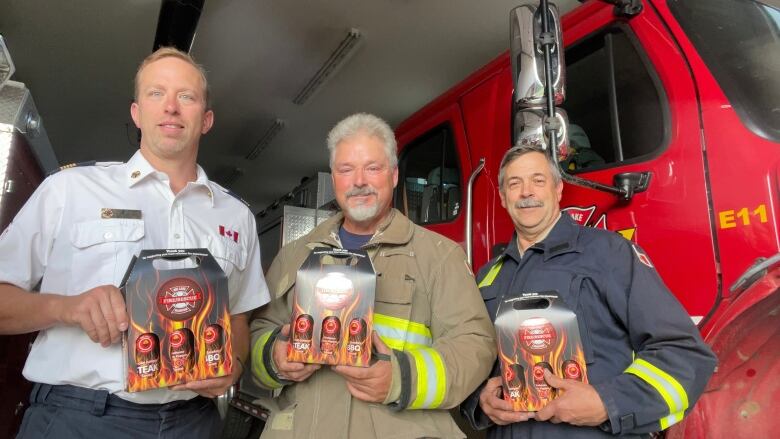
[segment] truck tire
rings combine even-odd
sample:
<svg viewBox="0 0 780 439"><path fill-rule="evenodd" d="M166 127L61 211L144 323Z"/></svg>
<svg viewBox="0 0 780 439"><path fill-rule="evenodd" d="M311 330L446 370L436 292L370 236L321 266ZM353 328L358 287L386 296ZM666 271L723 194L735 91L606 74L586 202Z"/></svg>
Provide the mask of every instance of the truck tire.
<svg viewBox="0 0 780 439"><path fill-rule="evenodd" d="M228 409L224 420L220 437L222 439L248 439L251 433L257 432L251 439L257 438L262 430L262 421L230 405Z"/></svg>

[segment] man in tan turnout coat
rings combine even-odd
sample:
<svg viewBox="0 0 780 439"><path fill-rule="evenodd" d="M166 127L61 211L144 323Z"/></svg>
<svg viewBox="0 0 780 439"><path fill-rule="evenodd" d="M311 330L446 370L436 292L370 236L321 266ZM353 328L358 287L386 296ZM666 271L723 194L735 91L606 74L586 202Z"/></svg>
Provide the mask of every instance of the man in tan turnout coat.
<svg viewBox="0 0 780 439"><path fill-rule="evenodd" d="M336 199L343 212L326 221L306 236L284 247L273 262L266 276L272 299L269 305L256 312L252 325L252 369L255 380L266 389L281 389L278 397L270 402L272 413L263 432L262 438L415 438L428 437L451 438L464 437L446 410L457 405L486 378L495 359L494 331L461 247L448 239L414 224L401 213L391 207L392 193L398 178L393 131L382 120L368 114L356 114L340 122L329 134L328 143ZM297 271L313 248L324 246L366 250L378 275L374 313L374 363L371 367L327 366L287 362L286 358L293 291Z"/></svg>

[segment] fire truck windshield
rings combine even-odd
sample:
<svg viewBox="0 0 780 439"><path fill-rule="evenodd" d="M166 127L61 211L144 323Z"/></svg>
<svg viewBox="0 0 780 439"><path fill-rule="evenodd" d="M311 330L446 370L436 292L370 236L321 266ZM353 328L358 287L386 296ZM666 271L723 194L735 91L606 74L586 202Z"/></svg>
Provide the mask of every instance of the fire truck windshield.
<svg viewBox="0 0 780 439"><path fill-rule="evenodd" d="M718 82L745 125L756 134L771 140L780 141L780 52L780 8L752 0L717 0L699 1L669 0L668 5Z"/></svg>

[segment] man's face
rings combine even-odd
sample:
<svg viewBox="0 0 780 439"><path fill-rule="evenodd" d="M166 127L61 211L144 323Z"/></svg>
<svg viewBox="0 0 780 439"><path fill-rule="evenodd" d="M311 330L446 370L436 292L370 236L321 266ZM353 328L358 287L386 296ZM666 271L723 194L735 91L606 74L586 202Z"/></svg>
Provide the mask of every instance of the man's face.
<svg viewBox="0 0 780 439"><path fill-rule="evenodd" d="M197 155L197 148L201 135L209 131L213 123L213 111L206 111L205 90L202 77L196 68L184 61L173 57L166 57L148 64L140 73L137 102L131 104L131 115L136 125L142 132L141 147L160 159L176 159Z"/></svg>
<svg viewBox="0 0 780 439"><path fill-rule="evenodd" d="M533 236L549 227L557 218L560 210L559 205L562 194L562 182L556 185L546 158L541 152L531 152L518 157L506 167L503 186L500 190L501 203L511 217L517 231L522 236Z"/></svg>
<svg viewBox="0 0 780 439"><path fill-rule="evenodd" d="M334 188L337 202L344 212L346 221L359 224L371 224L379 221L386 215L390 208L394 189L397 183L398 172L396 167L391 167L389 159L385 153L382 141L376 137L363 134L359 134L341 141L337 146L332 167Z"/></svg>

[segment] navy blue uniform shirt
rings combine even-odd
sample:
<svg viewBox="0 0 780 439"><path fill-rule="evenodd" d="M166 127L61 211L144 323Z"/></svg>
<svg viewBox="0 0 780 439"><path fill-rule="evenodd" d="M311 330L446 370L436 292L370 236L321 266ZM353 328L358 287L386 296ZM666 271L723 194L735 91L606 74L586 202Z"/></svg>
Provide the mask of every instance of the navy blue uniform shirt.
<svg viewBox="0 0 780 439"><path fill-rule="evenodd" d="M514 235L505 252L481 268L477 277L482 295L490 316L494 320L499 300L509 291L535 292L554 290L577 315L587 366L588 381L595 388L605 405L609 419L599 427L576 427L569 424L531 421L496 427L479 408L479 387L461 406L462 414L478 429L489 428L488 438L599 438L620 435L626 437L643 437L679 422L699 397L714 370L716 359L688 315L660 278L646 254L637 246L616 233L577 225L567 214L563 214L545 239L528 248L521 258ZM500 376L497 363L491 376Z"/></svg>

